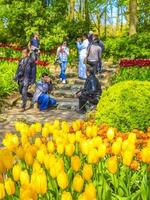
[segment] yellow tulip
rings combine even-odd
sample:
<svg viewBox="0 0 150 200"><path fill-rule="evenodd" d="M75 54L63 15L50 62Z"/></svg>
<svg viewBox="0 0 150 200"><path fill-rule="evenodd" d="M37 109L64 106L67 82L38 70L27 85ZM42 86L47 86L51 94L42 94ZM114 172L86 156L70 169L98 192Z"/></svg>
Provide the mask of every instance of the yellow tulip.
<svg viewBox="0 0 150 200"><path fill-rule="evenodd" d="M20 175L20 179L21 185L28 185L29 183L29 178L30 180L29 175L27 171L28 170L23 170L25 171L21 171Z"/></svg>
<svg viewBox="0 0 150 200"><path fill-rule="evenodd" d="M40 133L42 130L42 125L41 124L37 122L36 124L35 122L35 129L37 133Z"/></svg>
<svg viewBox="0 0 150 200"><path fill-rule="evenodd" d="M81 152L83 155L87 155L89 151L89 146L87 141L85 140L84 140L80 142L80 148Z"/></svg>
<svg viewBox="0 0 150 200"><path fill-rule="evenodd" d="M96 199L96 191L95 187L93 183L88 183L90 184L86 185L85 190L85 196L87 200L92 200Z"/></svg>
<svg viewBox="0 0 150 200"><path fill-rule="evenodd" d="M129 144L135 144L136 140L136 134L134 133L129 133L128 140Z"/></svg>
<svg viewBox="0 0 150 200"><path fill-rule="evenodd" d="M41 166L39 162L36 160L34 160L33 167L33 172L37 172L41 170Z"/></svg>
<svg viewBox="0 0 150 200"><path fill-rule="evenodd" d="M35 141L35 146L38 148L40 148L42 144L42 142L40 138L36 138Z"/></svg>
<svg viewBox="0 0 150 200"><path fill-rule="evenodd" d="M58 145L57 143L57 151L59 154L63 154L65 149L65 147L63 143L59 143Z"/></svg>
<svg viewBox="0 0 150 200"><path fill-rule="evenodd" d="M121 151L121 146L122 148L121 144L122 143L120 143L116 141L116 142L113 143L112 148L112 152L114 155L118 155Z"/></svg>
<svg viewBox="0 0 150 200"><path fill-rule="evenodd" d="M21 186L20 191L20 200L38 200L38 196L35 190L35 187L30 184L26 186Z"/></svg>
<svg viewBox="0 0 150 200"><path fill-rule="evenodd" d="M14 181L19 181L20 177L21 170L21 166L18 164L14 165L14 166L12 170L12 173Z"/></svg>
<svg viewBox="0 0 150 200"><path fill-rule="evenodd" d="M45 155L44 150L41 149L37 151L37 157L36 157L40 164L43 164L44 162Z"/></svg>
<svg viewBox="0 0 150 200"><path fill-rule="evenodd" d="M126 150L123 154L123 164L127 166L131 166L130 165L133 159L134 154L133 151Z"/></svg>
<svg viewBox="0 0 150 200"><path fill-rule="evenodd" d="M123 152L128 148L129 144L128 140L124 140L122 143L122 150Z"/></svg>
<svg viewBox="0 0 150 200"><path fill-rule="evenodd" d="M42 195L46 193L47 191L47 180L45 172L41 170L40 173L38 172L33 173L31 176L31 183L35 188L35 189L38 194L42 194Z"/></svg>
<svg viewBox="0 0 150 200"><path fill-rule="evenodd" d="M61 125L62 131L66 133L70 132L69 131L69 124L67 122L63 121Z"/></svg>
<svg viewBox="0 0 150 200"><path fill-rule="evenodd" d="M93 146L94 148L98 148L102 143L102 138L98 136L94 137L92 140Z"/></svg>
<svg viewBox="0 0 150 200"><path fill-rule="evenodd" d="M49 129L45 127L43 127L42 130L42 135L43 137L47 137L49 134Z"/></svg>
<svg viewBox="0 0 150 200"><path fill-rule="evenodd" d="M0 183L0 199L4 199L5 195L5 188L3 183Z"/></svg>
<svg viewBox="0 0 150 200"><path fill-rule="evenodd" d="M88 163L96 164L99 160L98 151L94 148L90 150L88 154Z"/></svg>
<svg viewBox="0 0 150 200"><path fill-rule="evenodd" d="M93 125L92 128L92 137L96 137L97 136L98 128L96 125Z"/></svg>
<svg viewBox="0 0 150 200"><path fill-rule="evenodd" d="M150 146L148 145L147 147L143 148L141 154L143 163L144 162L150 164Z"/></svg>
<svg viewBox="0 0 150 200"><path fill-rule="evenodd" d="M74 132L76 132L80 130L80 122L78 121L74 121L72 125Z"/></svg>
<svg viewBox="0 0 150 200"><path fill-rule="evenodd" d="M9 149L9 150L13 150L18 147L19 143L19 140L17 135L15 134L10 134L12 133L8 134L10 133L6 134L5 138L3 140L3 145Z"/></svg>
<svg viewBox="0 0 150 200"><path fill-rule="evenodd" d="M55 120L54 123L54 129L59 129L60 128L60 124L59 120Z"/></svg>
<svg viewBox="0 0 150 200"><path fill-rule="evenodd" d="M103 142L101 145L100 143L98 150L98 154L99 158L104 158L106 155L106 149L107 151L106 146Z"/></svg>
<svg viewBox="0 0 150 200"><path fill-rule="evenodd" d="M50 159L49 168L53 168L53 167L57 161L56 157L54 156L56 155L51 154L53 155L49 155L49 161Z"/></svg>
<svg viewBox="0 0 150 200"><path fill-rule="evenodd" d="M66 173L64 172L60 172L62 173L58 174L57 179L58 184L61 189L66 189L68 186L68 177Z"/></svg>
<svg viewBox="0 0 150 200"><path fill-rule="evenodd" d="M78 141L79 143L82 137L82 132L81 131L77 131L75 135L77 143Z"/></svg>
<svg viewBox="0 0 150 200"><path fill-rule="evenodd" d="M73 154L75 150L75 148L74 144L67 144L65 148L65 152L68 157L71 157Z"/></svg>
<svg viewBox="0 0 150 200"><path fill-rule="evenodd" d="M58 174L58 172L56 168L55 167L54 165L51 169L50 167L50 174L52 178L56 178Z"/></svg>
<svg viewBox="0 0 150 200"><path fill-rule="evenodd" d="M93 174L92 165L86 164L84 164L83 169L82 175L84 179L88 181L92 178Z"/></svg>
<svg viewBox="0 0 150 200"><path fill-rule="evenodd" d="M115 134L115 132L114 128L109 128L107 132L107 137L110 141L114 138Z"/></svg>
<svg viewBox="0 0 150 200"><path fill-rule="evenodd" d="M16 154L19 159L22 160L24 159L24 154L25 154L24 150L22 146L19 146L16 150Z"/></svg>
<svg viewBox="0 0 150 200"><path fill-rule="evenodd" d="M5 180L5 189L8 195L13 195L15 192L15 185L11 178L9 178Z"/></svg>
<svg viewBox="0 0 150 200"><path fill-rule="evenodd" d="M85 193L83 193L79 195L78 200L87 200L86 195L85 197Z"/></svg>
<svg viewBox="0 0 150 200"><path fill-rule="evenodd" d="M78 172L81 166L80 158L78 156L74 156L72 157L71 158L71 168L75 171L77 172L77 170Z"/></svg>
<svg viewBox="0 0 150 200"><path fill-rule="evenodd" d="M4 149L3 151L2 149L3 155L2 156L2 160L4 167L8 170L10 170L13 166L14 159L12 153L6 149Z"/></svg>
<svg viewBox="0 0 150 200"><path fill-rule="evenodd" d="M32 166L34 160L33 159L32 153L30 152L26 152L25 157L25 161L28 166Z"/></svg>
<svg viewBox="0 0 150 200"><path fill-rule="evenodd" d="M76 140L76 135L74 134L68 134L68 139L69 143L74 144Z"/></svg>
<svg viewBox="0 0 150 200"><path fill-rule="evenodd" d="M86 126L86 135L88 138L92 137L92 133L93 129L92 131L92 126L88 126L87 128Z"/></svg>
<svg viewBox="0 0 150 200"><path fill-rule="evenodd" d="M53 142L51 141L50 140L47 144L47 148L49 153L53 153L55 150L55 146Z"/></svg>
<svg viewBox="0 0 150 200"><path fill-rule="evenodd" d="M74 177L72 186L73 190L80 193L83 189L84 181L80 175L78 174L76 175L74 176L76 177Z"/></svg>
<svg viewBox="0 0 150 200"><path fill-rule="evenodd" d="M61 199L62 200L73 200L71 193L69 192L64 191L62 194Z"/></svg>
<svg viewBox="0 0 150 200"><path fill-rule="evenodd" d="M114 156L110 157L107 161L106 166L107 164L107 169L108 169L110 173L115 174L117 172L118 168L118 164L116 156Z"/></svg>

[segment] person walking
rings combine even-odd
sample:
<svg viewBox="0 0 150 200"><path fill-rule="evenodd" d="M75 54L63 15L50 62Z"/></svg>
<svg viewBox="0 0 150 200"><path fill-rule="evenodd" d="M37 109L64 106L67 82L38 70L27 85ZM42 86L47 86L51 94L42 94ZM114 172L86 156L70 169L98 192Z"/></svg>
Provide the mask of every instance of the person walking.
<svg viewBox="0 0 150 200"><path fill-rule="evenodd" d="M22 97L22 105L21 110L22 112L25 111L26 107L27 99L28 98L30 99L31 103L30 107L32 108L33 105L32 100L33 94L31 94L28 90L31 85L35 83L36 76L36 72L32 69L33 67L33 61L29 55L29 50L28 48L24 48L22 51L22 57L19 62L18 65L18 66L14 80L18 82L19 90L20 93Z"/></svg>
<svg viewBox="0 0 150 200"><path fill-rule="evenodd" d="M100 46L99 45L99 40L95 38L94 39L91 45L90 44L87 51L86 62L86 63L90 65L92 67L93 67L95 75L98 71L99 65L99 62L100 64L102 50Z"/></svg>
<svg viewBox="0 0 150 200"><path fill-rule="evenodd" d="M86 77L86 66L84 62L87 55L87 49L89 45L88 37L87 34L83 34L82 39L83 39L83 43L79 37L77 40L77 47L79 55L79 60L78 71L78 75L80 79L84 79L85 81Z"/></svg>
<svg viewBox="0 0 150 200"><path fill-rule="evenodd" d="M30 41L29 46L31 57L36 61L39 59L40 49L39 34L37 31L35 34L34 32L34 36Z"/></svg>
<svg viewBox="0 0 150 200"><path fill-rule="evenodd" d="M87 69L87 78L83 89L76 94L76 95L79 99L79 108L78 112L82 114L84 114L86 111L86 104L88 101L93 105L97 105L97 104L99 100L99 98L102 92L100 83L99 82L95 75L94 70L93 68L89 67Z"/></svg>
<svg viewBox="0 0 150 200"><path fill-rule="evenodd" d="M59 77L63 84L67 83L66 82L67 77L66 76L66 72L68 60L69 52L69 48L67 46L67 41L64 41L60 47L58 47L57 52L57 58L59 58L60 68L61 69Z"/></svg>

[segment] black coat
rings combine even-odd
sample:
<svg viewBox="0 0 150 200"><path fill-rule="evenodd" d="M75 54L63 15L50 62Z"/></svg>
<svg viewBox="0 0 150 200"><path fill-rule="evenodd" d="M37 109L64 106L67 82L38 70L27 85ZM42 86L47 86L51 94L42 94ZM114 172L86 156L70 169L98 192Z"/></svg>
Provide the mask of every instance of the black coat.
<svg viewBox="0 0 150 200"><path fill-rule="evenodd" d="M85 83L84 88L82 91L83 96L84 95L93 96L98 95L100 96L102 92L101 87L101 86L98 79L97 79L95 75L92 75L88 77Z"/></svg>
<svg viewBox="0 0 150 200"><path fill-rule="evenodd" d="M33 61L30 57L26 57L28 58L23 58L19 61L18 66L16 73L15 78L16 81L21 82L25 85L29 85L34 83L35 82L36 74L36 66Z"/></svg>

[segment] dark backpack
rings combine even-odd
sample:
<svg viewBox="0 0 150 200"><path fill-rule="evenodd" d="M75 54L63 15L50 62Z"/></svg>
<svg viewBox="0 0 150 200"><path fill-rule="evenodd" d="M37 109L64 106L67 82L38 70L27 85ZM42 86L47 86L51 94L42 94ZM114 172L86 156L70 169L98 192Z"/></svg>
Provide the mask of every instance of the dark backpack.
<svg viewBox="0 0 150 200"><path fill-rule="evenodd" d="M25 62L22 64L21 61L22 60L20 60L16 74L15 79L17 81L22 81L24 77L25 73L26 66L29 60L29 58L27 58Z"/></svg>

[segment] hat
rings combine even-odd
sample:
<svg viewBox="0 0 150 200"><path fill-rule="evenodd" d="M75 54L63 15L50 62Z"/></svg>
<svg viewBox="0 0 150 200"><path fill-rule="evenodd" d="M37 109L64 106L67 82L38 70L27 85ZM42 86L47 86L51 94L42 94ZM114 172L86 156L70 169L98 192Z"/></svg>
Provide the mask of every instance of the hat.
<svg viewBox="0 0 150 200"><path fill-rule="evenodd" d="M89 34L92 35L93 33L93 31L89 31Z"/></svg>

